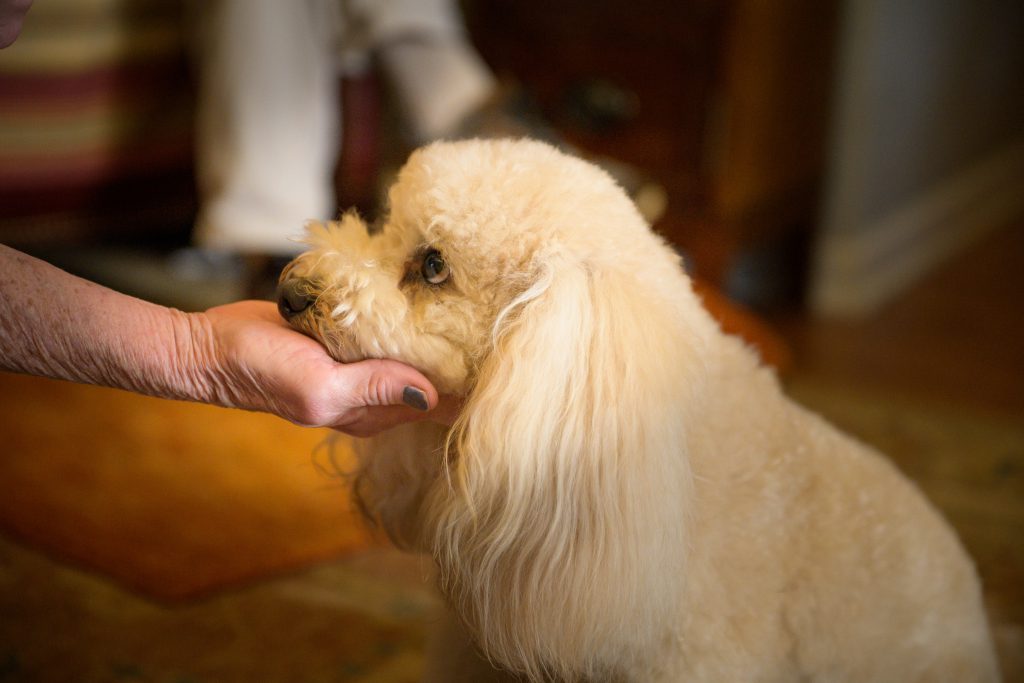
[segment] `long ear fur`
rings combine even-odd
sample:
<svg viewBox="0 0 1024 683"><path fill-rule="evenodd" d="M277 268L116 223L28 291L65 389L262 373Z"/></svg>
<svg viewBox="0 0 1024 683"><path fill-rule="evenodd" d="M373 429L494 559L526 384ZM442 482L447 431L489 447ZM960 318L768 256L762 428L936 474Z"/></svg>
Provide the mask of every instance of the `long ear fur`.
<svg viewBox="0 0 1024 683"><path fill-rule="evenodd" d="M537 281L506 310L496 326L494 347L449 439L448 486L437 486L430 508L435 527L434 554L440 568L442 588L488 658L535 681L550 675L570 680L593 675L614 675L614 664L637 666L670 640L681 606L690 482L685 429L687 411L703 390L702 351L710 324L674 260L667 255L646 274L623 273L551 257Z"/></svg>

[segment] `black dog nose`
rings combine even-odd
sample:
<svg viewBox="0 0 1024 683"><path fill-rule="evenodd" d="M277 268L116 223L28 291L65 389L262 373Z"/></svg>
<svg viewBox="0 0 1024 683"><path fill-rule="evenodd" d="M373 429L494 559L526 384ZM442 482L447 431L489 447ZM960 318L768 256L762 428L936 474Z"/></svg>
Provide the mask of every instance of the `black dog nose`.
<svg viewBox="0 0 1024 683"><path fill-rule="evenodd" d="M290 319L308 309L313 303L316 297L309 281L299 278L287 278L279 283L277 289L277 300L279 312L286 319Z"/></svg>

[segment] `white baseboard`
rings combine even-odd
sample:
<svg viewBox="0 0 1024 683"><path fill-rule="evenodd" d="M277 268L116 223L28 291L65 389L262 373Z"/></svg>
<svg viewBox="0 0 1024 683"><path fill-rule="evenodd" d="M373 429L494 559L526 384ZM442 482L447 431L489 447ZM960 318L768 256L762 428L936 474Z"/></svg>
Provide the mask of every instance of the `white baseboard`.
<svg viewBox="0 0 1024 683"><path fill-rule="evenodd" d="M862 317L875 311L938 264L984 234L1024 214L1024 138L1002 148L971 167L935 185L879 220L835 235L825 235L817 247L815 271L812 280L811 305L814 312L833 317Z"/></svg>

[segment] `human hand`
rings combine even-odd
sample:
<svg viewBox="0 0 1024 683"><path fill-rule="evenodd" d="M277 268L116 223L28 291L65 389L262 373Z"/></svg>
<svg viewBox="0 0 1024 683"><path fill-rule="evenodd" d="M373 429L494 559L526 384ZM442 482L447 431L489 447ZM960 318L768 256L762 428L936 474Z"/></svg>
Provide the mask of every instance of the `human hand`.
<svg viewBox="0 0 1024 683"><path fill-rule="evenodd" d="M196 316L193 326L193 347L197 348L213 402L223 405L270 412L302 426L328 426L353 436L367 436L408 421L427 419L450 423L458 410L454 400L441 401L433 385L414 368L392 360L367 360L349 364L338 363L314 340L292 329L280 317L274 304L260 301L242 301L214 308Z"/></svg>

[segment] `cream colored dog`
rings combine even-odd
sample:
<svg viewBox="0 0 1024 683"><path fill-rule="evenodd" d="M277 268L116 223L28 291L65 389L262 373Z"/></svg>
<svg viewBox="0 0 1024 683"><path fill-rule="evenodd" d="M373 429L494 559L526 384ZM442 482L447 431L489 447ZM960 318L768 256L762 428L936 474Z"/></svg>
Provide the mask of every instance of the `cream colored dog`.
<svg viewBox="0 0 1024 683"><path fill-rule="evenodd" d="M464 410L451 430L423 423L401 427L364 444L354 489L365 513L402 546L434 557L439 585L454 616L434 650L427 678L439 681L523 680L538 681L951 681L992 681L998 678L975 570L949 526L888 461L785 398L775 377L742 342L721 332L697 299L675 253L650 231L624 193L598 168L529 140L436 143L413 154L390 193L390 214L374 235L355 215L308 227L311 250L292 262L282 279L282 310L295 326L319 339L340 362L378 356L403 360L422 370L442 392L465 395Z"/></svg>

